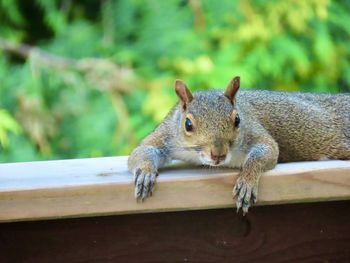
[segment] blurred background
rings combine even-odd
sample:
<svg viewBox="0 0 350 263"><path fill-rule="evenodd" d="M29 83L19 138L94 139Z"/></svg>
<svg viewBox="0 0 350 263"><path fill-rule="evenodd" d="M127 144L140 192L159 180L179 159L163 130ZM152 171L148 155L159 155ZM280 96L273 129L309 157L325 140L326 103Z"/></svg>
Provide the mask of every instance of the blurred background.
<svg viewBox="0 0 350 263"><path fill-rule="evenodd" d="M336 93L350 91L350 1L311 0L305 1L294 0L276 1L252 0L216 0L147 0L97 0L35 0L31 1L0 0L0 162L7 162L121 155L127 155L143 137L152 131L177 101L173 88L174 80L178 78L183 79L192 90L207 89L211 87L224 87L234 75L240 75L242 88Z"/></svg>

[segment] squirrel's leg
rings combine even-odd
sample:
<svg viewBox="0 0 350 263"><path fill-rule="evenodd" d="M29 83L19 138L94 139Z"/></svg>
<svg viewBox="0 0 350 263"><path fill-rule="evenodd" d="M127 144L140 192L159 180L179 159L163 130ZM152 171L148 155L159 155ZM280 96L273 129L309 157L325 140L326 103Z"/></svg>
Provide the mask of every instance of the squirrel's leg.
<svg viewBox="0 0 350 263"><path fill-rule="evenodd" d="M166 157L161 151L161 150L153 146L139 146L134 150L129 158L128 162L128 166L130 171L134 176L135 192L135 198L143 200L145 198L152 195L158 173L158 168L162 167L166 161Z"/></svg>
<svg viewBox="0 0 350 263"><path fill-rule="evenodd" d="M278 146L276 142L271 138L271 140L266 141L263 143L259 143L253 144L249 150L245 161L242 167L242 170L237 180L233 190L233 196L237 198L236 204L238 212L241 207L244 213L243 214L247 213L251 203L255 203L257 201L258 189L258 185L259 179L262 173L266 171L274 168L277 162L278 158Z"/></svg>
<svg viewBox="0 0 350 263"><path fill-rule="evenodd" d="M142 143L138 147L134 149L130 156L128 160L128 167L129 171L133 174L134 178L135 188L135 198L142 200L149 196L151 196L154 191L156 179L158 175L158 169L163 166L169 161L171 160L167 144L169 144L169 138L166 137L166 129L161 125L151 134L144 139Z"/></svg>

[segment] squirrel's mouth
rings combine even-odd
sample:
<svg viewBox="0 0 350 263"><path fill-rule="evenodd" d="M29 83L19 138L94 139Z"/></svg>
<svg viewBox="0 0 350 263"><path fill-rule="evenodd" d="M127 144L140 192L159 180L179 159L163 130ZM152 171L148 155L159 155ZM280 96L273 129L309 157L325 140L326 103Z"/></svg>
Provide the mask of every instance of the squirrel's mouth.
<svg viewBox="0 0 350 263"><path fill-rule="evenodd" d="M216 162L218 161L211 161L213 162L209 163L209 165L215 167L222 166L224 163L224 161Z"/></svg>
<svg viewBox="0 0 350 263"><path fill-rule="evenodd" d="M200 153L200 162L204 165L208 165L214 167L216 167L221 166L225 164L226 158L217 159L213 159L209 157L203 153Z"/></svg>

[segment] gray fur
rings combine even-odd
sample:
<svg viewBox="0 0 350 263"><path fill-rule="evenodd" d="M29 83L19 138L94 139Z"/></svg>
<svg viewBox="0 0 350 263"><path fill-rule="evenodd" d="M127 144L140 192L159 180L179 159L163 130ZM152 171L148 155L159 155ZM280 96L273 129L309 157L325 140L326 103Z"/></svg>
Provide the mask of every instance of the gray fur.
<svg viewBox="0 0 350 263"><path fill-rule="evenodd" d="M135 197L144 199L153 192L157 170L172 159L177 159L202 164L216 165L210 158L213 154L227 157L220 165L224 166L241 168L241 172L233 191L233 195L237 197L236 205L238 210L242 207L243 213L247 212L250 204L257 201L259 175L268 170L273 169L277 162L282 162L331 159L350 159L350 94L317 94L293 92L281 92L250 90L239 91L234 104L224 95L222 90L213 90L194 93L192 101L184 108L179 104L174 107L162 123L132 152L128 162L129 169L135 176ZM189 133L184 130L184 124L187 117L193 119L195 123L195 130ZM241 120L240 126L235 129L232 118L238 114Z"/></svg>

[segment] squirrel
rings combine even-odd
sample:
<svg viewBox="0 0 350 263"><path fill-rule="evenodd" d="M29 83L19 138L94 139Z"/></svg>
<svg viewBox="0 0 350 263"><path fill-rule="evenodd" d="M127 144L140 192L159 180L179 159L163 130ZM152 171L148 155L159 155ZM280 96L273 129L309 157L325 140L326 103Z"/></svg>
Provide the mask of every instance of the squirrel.
<svg viewBox="0 0 350 263"><path fill-rule="evenodd" d="M184 82L176 79L175 88L179 101L165 118L163 122L134 149L128 160L128 169L134 175L135 189L135 198L143 200L154 192L158 169L173 160L181 160L203 165L240 168L240 173L233 189L233 195L236 199L237 212L242 208L243 214L247 213L250 206L257 201L259 179L262 173L274 168L278 162L308 161L334 159L350 159L350 94L318 94L298 92L286 92L259 90L239 90L241 77L237 76L231 80L225 91L219 90L198 91L192 94Z"/></svg>

